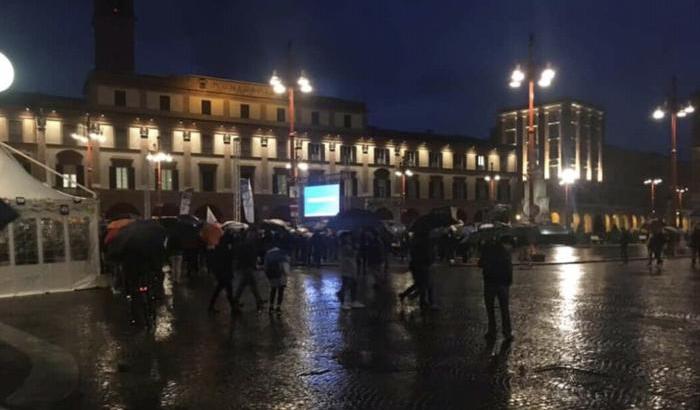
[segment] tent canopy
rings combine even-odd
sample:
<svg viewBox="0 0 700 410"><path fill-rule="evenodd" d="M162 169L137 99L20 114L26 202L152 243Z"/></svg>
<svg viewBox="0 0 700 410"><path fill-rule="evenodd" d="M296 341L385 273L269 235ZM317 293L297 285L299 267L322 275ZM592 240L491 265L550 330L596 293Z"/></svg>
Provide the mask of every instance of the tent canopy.
<svg viewBox="0 0 700 410"><path fill-rule="evenodd" d="M25 170L22 166L10 153L3 149L0 149L0 198L13 199L17 197L22 197L32 200L59 200L68 201L75 197L53 189L36 179Z"/></svg>

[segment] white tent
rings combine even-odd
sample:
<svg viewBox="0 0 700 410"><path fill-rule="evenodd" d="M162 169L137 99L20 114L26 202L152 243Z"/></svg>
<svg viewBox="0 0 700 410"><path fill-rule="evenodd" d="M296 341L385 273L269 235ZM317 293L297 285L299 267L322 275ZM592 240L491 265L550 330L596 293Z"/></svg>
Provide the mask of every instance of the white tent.
<svg viewBox="0 0 700 410"><path fill-rule="evenodd" d="M16 296L30 294L72 290L98 286L100 282L99 244L97 212L98 203L96 199L72 196L53 189L31 176L10 153L7 145L1 144L0 149L0 198L16 210L21 216L0 232L0 297Z"/></svg>

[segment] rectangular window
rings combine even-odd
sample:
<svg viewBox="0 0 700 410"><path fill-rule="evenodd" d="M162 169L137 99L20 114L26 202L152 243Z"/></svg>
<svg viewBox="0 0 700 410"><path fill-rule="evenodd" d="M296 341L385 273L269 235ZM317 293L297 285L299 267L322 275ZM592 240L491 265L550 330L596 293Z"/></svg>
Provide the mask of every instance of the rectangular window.
<svg viewBox="0 0 700 410"><path fill-rule="evenodd" d="M159 102L160 110L163 111L170 111L171 109L171 100L170 96L165 95L161 95L159 98Z"/></svg>
<svg viewBox="0 0 700 410"><path fill-rule="evenodd" d="M466 189L466 181L462 178L455 178L453 181L453 199L458 200L467 200Z"/></svg>
<svg viewBox="0 0 700 410"><path fill-rule="evenodd" d="M466 167L465 155L463 154L454 154L453 159L453 168L457 170L464 170Z"/></svg>
<svg viewBox="0 0 700 410"><path fill-rule="evenodd" d="M429 152L429 166L432 168L442 168L442 153L440 152Z"/></svg>
<svg viewBox="0 0 700 410"><path fill-rule="evenodd" d="M411 167L415 167L418 165L417 156L417 152L415 151L410 151L406 150L405 152L404 150L404 161L405 165Z"/></svg>
<svg viewBox="0 0 700 410"><path fill-rule="evenodd" d="M211 115L211 101L209 100L202 100L201 103L201 113L204 115Z"/></svg>
<svg viewBox="0 0 700 410"><path fill-rule="evenodd" d="M323 144L317 143L308 143L308 157L310 161L325 161L325 152Z"/></svg>
<svg viewBox="0 0 700 410"><path fill-rule="evenodd" d="M276 151L278 160L279 159L287 159L288 157L287 153L288 151L288 141L281 138L276 138L276 145L277 149Z"/></svg>
<svg viewBox="0 0 700 410"><path fill-rule="evenodd" d="M420 188L419 179L415 176L406 178L406 197L409 199L420 199Z"/></svg>
<svg viewBox="0 0 700 410"><path fill-rule="evenodd" d="M285 122L286 120L286 116L285 109L283 108L277 108L276 114L277 122Z"/></svg>
<svg viewBox="0 0 700 410"><path fill-rule="evenodd" d="M484 170L485 168L485 156L483 155L477 155L477 169L480 170Z"/></svg>
<svg viewBox="0 0 700 410"><path fill-rule="evenodd" d="M344 128L351 128L352 126L352 116L349 114L345 114L343 124L344 124Z"/></svg>
<svg viewBox="0 0 700 410"><path fill-rule="evenodd" d="M216 184L216 167L208 166L200 166L201 180L201 190L204 192L214 192Z"/></svg>
<svg viewBox="0 0 700 410"><path fill-rule="evenodd" d="M557 139L550 139L549 142L550 145L549 150L549 158L552 159L558 159L559 157L559 140Z"/></svg>
<svg viewBox="0 0 700 410"><path fill-rule="evenodd" d="M214 153L214 143L213 136L208 134L202 134L201 137L201 143L202 153L205 155L213 155Z"/></svg>
<svg viewBox="0 0 700 410"><path fill-rule="evenodd" d="M63 180L62 187L65 188L77 188L77 173L63 173Z"/></svg>
<svg viewBox="0 0 700 410"><path fill-rule="evenodd" d="M311 114L311 124L314 125L319 125L320 123L320 116L318 111L313 111Z"/></svg>
<svg viewBox="0 0 700 410"><path fill-rule="evenodd" d="M273 194L280 195L288 195L288 187L287 183L288 177L286 170L275 170L273 177Z"/></svg>
<svg viewBox="0 0 700 410"><path fill-rule="evenodd" d="M341 145L341 153L340 157L341 163L346 164L352 164L356 163L356 147L348 145Z"/></svg>
<svg viewBox="0 0 700 410"><path fill-rule="evenodd" d="M172 169L161 169L161 189L164 191L171 191L174 189L173 180L173 175L174 173Z"/></svg>
<svg viewBox="0 0 700 410"><path fill-rule="evenodd" d="M430 199L443 199L443 183L442 178L438 177L434 177L430 179L429 194Z"/></svg>
<svg viewBox="0 0 700 410"><path fill-rule="evenodd" d="M124 90L115 90L114 93L114 105L118 107L125 107L126 105L126 91Z"/></svg>
<svg viewBox="0 0 700 410"><path fill-rule="evenodd" d="M115 173L116 189L129 189L129 167L115 167Z"/></svg>
<svg viewBox="0 0 700 410"><path fill-rule="evenodd" d="M511 198L510 187L510 182L504 179L498 180L497 195L497 200L500 202L510 202Z"/></svg>
<svg viewBox="0 0 700 410"><path fill-rule="evenodd" d="M245 119L249 119L250 117L250 108L249 104L240 104L240 118Z"/></svg>
<svg viewBox="0 0 700 410"><path fill-rule="evenodd" d="M128 149L128 129L124 127L114 127L115 148L120 149Z"/></svg>
<svg viewBox="0 0 700 410"><path fill-rule="evenodd" d="M240 157L247 158L251 157L252 155L252 146L251 139L247 137L245 137L240 139Z"/></svg>
<svg viewBox="0 0 700 410"><path fill-rule="evenodd" d="M389 165L389 149L385 148L376 148L375 146L374 155L374 161L375 165Z"/></svg>
<svg viewBox="0 0 700 410"><path fill-rule="evenodd" d="M483 178L477 178L476 183L476 199L477 201L482 200L488 200L488 190L489 192L488 182Z"/></svg>

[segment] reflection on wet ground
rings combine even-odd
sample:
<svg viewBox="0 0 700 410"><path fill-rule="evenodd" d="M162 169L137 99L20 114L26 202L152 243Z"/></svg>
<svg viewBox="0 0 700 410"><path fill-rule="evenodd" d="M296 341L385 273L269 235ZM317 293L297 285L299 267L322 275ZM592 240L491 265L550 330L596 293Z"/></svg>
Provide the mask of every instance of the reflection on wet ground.
<svg viewBox="0 0 700 410"><path fill-rule="evenodd" d="M691 272L688 259L670 261L661 273L650 273L641 261L625 266L615 263L543 266L517 271L511 295L515 342L488 345L482 337L486 330L478 269L437 267L435 276L441 311L423 314L409 303L403 308L394 295L410 283L410 275L399 270L393 271L390 291L366 290L367 310L341 311L334 296L341 280L334 270L298 270L291 276L282 315L257 314L252 299L247 299L242 313L231 319L221 299L220 314L209 317L205 312L210 283L203 280L192 286L173 287L168 281L155 330L151 334L128 327L125 305L103 290L0 300L0 321L61 346L74 355L82 370L79 390L56 409L134 409L254 408L266 409L331 408L386 409L401 408L648 408L697 409L700 405L700 300L700 272Z"/></svg>

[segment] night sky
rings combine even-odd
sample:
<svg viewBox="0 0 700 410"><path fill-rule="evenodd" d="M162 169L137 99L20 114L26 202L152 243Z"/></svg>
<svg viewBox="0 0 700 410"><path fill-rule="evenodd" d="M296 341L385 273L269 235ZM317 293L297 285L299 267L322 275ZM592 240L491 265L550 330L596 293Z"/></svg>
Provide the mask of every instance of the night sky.
<svg viewBox="0 0 700 410"><path fill-rule="evenodd" d="M526 90L511 91L506 84L513 66L526 58L528 33L535 32L538 60L552 63L558 72L552 88L538 93L541 99L572 97L603 107L607 113L607 143L662 152L668 145L668 128L649 119L653 107L664 100L673 73L678 74L680 95L686 97L694 90L700 90L700 1L462 1L392 0L371 1L229 0L135 0L137 17L137 72L156 74L200 74L266 83L272 70L285 62L287 41L293 40L296 59L308 72L319 94L366 101L371 125L402 130L425 130L487 138L499 108L526 104ZM78 96L93 59L91 17L93 0L3 0L0 9L0 47L13 61L18 74L14 89ZM690 127L687 120L681 127L681 154L687 158Z"/></svg>

